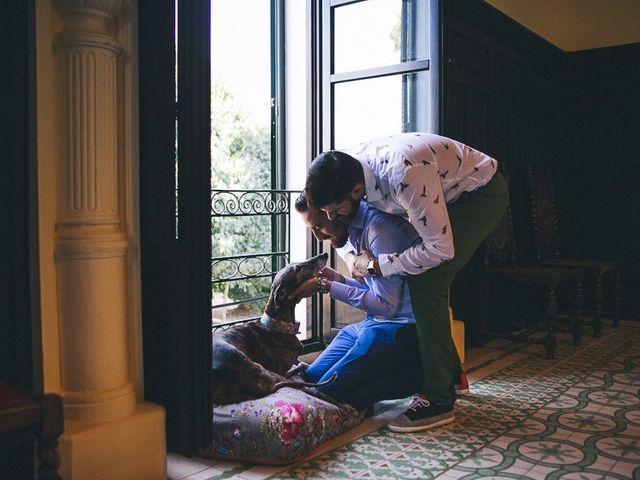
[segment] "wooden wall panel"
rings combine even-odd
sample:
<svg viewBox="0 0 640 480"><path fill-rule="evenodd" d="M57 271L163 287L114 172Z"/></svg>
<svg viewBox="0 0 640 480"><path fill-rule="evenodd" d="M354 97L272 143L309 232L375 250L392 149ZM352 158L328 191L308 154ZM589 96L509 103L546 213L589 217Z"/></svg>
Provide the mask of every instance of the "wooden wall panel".
<svg viewBox="0 0 640 480"><path fill-rule="evenodd" d="M640 307L632 300L640 296L640 254L625 232L640 232L640 201L636 192L640 191L640 134L640 94L640 45L633 45L568 54L547 42L481 0L449 0L446 12L443 51L448 54L444 61L443 86L445 102L442 114L442 133L479 149L495 157L509 172L511 179L511 199L516 239L523 260L531 261L529 206L524 183L527 165L551 167L556 177L556 191L563 251L587 258L620 258L623 263L623 318L640 319ZM458 316L481 327L484 321L470 285L481 281L477 257L456 281L452 289L452 301Z"/></svg>
<svg viewBox="0 0 640 480"><path fill-rule="evenodd" d="M454 82L450 82L446 97L447 113L446 120L445 131L449 131L458 132L461 137L466 137L465 128L466 124L465 119L466 90L463 85L458 84Z"/></svg>
<svg viewBox="0 0 640 480"><path fill-rule="evenodd" d="M0 3L0 380L17 387L34 389L31 329L31 285L29 255L30 232L29 227L30 183L31 179L29 149L30 134L29 129L29 108L30 88L29 59L30 11L33 3L19 0L13 0Z"/></svg>
<svg viewBox="0 0 640 480"><path fill-rule="evenodd" d="M634 243L640 231L640 114L640 44L634 44L567 54L567 76L566 87L567 109L570 114L567 141L571 148L567 158L570 163L565 173L567 190L564 195L561 213L562 227L568 218L573 218L573 244L566 246L579 255L591 258L618 258L622 260L622 296L623 318L640 319L640 304L636 301L640 296L640 251Z"/></svg>
<svg viewBox="0 0 640 480"><path fill-rule="evenodd" d="M468 143L483 151L487 151L489 123L488 122L488 96L483 92L471 89L468 93L468 104L465 118L467 122L467 133Z"/></svg>

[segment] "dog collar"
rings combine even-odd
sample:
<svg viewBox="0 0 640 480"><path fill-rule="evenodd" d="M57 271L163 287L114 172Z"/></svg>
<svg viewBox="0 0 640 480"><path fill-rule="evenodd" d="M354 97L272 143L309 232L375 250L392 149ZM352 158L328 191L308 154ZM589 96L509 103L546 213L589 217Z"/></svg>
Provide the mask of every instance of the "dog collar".
<svg viewBox="0 0 640 480"><path fill-rule="evenodd" d="M264 312L260 320L261 324L268 330L275 330L283 333L292 334L297 334L299 330L300 323L298 322L291 323L275 319L271 317Z"/></svg>

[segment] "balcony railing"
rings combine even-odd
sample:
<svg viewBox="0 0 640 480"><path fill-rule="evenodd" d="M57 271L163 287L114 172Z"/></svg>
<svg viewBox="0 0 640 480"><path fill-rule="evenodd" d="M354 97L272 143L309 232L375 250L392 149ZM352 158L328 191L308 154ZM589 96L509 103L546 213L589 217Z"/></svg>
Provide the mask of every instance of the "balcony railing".
<svg viewBox="0 0 640 480"><path fill-rule="evenodd" d="M226 255L214 255L211 259L211 282L214 293L212 305L212 331L226 328L231 325L249 321L259 317L269 294L269 286L274 275L290 261L290 241L291 210L292 199L301 192L294 190L272 190L268 189L246 190L217 189L211 191L212 236L216 234L216 228L224 228L222 223L244 217L256 217L253 225L243 224L248 229L252 226L255 235L255 227L261 223L265 230L257 233L263 238L255 239L254 244L262 242L262 249L253 247L261 251L242 252ZM212 252L221 251L215 243L212 247ZM234 230L233 235L239 236L243 232ZM237 295L229 295L235 289Z"/></svg>

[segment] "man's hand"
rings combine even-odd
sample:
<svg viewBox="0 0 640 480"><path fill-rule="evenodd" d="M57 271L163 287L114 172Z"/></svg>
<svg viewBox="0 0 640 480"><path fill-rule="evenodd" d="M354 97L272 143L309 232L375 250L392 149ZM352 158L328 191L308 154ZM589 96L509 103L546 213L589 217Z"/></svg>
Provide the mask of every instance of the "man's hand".
<svg viewBox="0 0 640 480"><path fill-rule="evenodd" d="M354 277L365 277L369 275L367 267L370 259L374 258L372 254L368 250L364 249L358 254L354 258L353 268L352 266L351 272Z"/></svg>
<svg viewBox="0 0 640 480"><path fill-rule="evenodd" d="M307 280L298 286L294 291L289 294L288 298L295 301L297 303L304 298L310 297L318 292L319 284L317 276Z"/></svg>
<svg viewBox="0 0 640 480"><path fill-rule="evenodd" d="M325 267L318 273L320 274L328 279L329 281L341 283L346 283L344 276L342 274L335 270L330 267Z"/></svg>
<svg viewBox="0 0 640 480"><path fill-rule="evenodd" d="M364 283L364 279L363 276L358 274L354 269L355 265L356 255L352 253L345 254L344 260L346 264L352 278L356 280L361 283Z"/></svg>

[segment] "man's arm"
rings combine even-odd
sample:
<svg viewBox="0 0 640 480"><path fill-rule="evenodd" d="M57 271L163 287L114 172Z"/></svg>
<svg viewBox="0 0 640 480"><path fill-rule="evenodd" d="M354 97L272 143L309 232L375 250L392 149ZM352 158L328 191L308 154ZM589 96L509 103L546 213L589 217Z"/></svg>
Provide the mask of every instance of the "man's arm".
<svg viewBox="0 0 640 480"><path fill-rule="evenodd" d="M454 257L454 246L444 194L440 183L436 164L415 165L407 169L397 188L396 195L396 202L406 209L409 221L423 241L405 250L387 250L376 255L381 272L384 277L403 273L418 274L436 266Z"/></svg>
<svg viewBox="0 0 640 480"><path fill-rule="evenodd" d="M391 319L398 311L401 306L404 284L406 280L403 276L396 275L388 277L367 277L367 289L359 288L351 285L334 282L330 287L331 297L365 311L369 314L378 317ZM402 218L379 212L372 213L370 210L367 225L363 233L362 248L368 250L375 256L384 251L402 251L419 241L417 234L413 228Z"/></svg>

